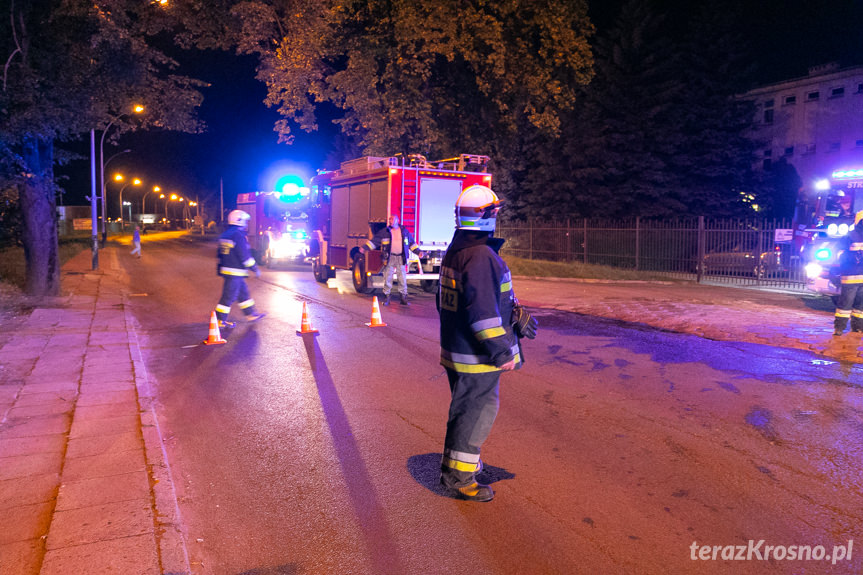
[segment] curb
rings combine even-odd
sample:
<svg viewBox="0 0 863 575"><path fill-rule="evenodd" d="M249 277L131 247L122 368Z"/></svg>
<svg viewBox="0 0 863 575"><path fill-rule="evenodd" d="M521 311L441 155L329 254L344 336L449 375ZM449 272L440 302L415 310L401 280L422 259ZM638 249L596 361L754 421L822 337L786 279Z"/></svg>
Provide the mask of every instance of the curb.
<svg viewBox="0 0 863 575"><path fill-rule="evenodd" d="M139 344L135 321L126 302L127 294L124 298L124 310L138 398L140 420L145 449L145 455L153 500L153 508L156 538L163 575L191 574L190 562L185 540L182 531L182 521L170 468L155 410L156 397L150 382Z"/></svg>

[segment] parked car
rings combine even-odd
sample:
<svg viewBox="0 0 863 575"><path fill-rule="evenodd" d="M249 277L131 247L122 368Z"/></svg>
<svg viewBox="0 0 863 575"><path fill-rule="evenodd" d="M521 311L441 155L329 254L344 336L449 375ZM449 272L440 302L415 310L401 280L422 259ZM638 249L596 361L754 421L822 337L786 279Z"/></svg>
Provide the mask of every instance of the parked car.
<svg viewBox="0 0 863 575"><path fill-rule="evenodd" d="M779 244L774 245L770 242L762 240L762 244L759 251L757 234L750 234L741 239L725 243L708 250L703 259L701 270L703 275L751 276L763 279L779 277L788 272L790 263L790 246Z"/></svg>

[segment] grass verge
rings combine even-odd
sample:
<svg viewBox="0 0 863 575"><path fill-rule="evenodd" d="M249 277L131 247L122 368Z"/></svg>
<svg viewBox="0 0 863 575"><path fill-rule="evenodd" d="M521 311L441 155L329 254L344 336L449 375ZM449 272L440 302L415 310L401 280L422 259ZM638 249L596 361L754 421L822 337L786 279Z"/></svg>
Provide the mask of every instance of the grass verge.
<svg viewBox="0 0 863 575"><path fill-rule="evenodd" d="M616 281L686 281L658 272L650 272L616 268L608 266L570 262L556 262L526 259L512 256L505 256L504 258L513 275L518 276L608 280Z"/></svg>

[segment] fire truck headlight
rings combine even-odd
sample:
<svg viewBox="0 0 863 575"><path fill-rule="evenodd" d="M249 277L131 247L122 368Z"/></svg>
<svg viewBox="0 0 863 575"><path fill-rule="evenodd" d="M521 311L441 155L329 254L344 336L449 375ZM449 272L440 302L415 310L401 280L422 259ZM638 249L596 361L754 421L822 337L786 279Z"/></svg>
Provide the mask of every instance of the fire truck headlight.
<svg viewBox="0 0 863 575"><path fill-rule="evenodd" d="M813 256L815 260L821 261L825 261L831 259L832 253L830 249L826 248L821 248L816 250Z"/></svg>
<svg viewBox="0 0 863 575"><path fill-rule="evenodd" d="M848 234L847 233L849 232L849 228L847 224L843 223L838 226L838 231L839 235L843 236Z"/></svg>
<svg viewBox="0 0 863 575"><path fill-rule="evenodd" d="M813 262L806 265L805 267L805 271L807 278L812 279L820 277L821 273L823 269L821 265Z"/></svg>
<svg viewBox="0 0 863 575"><path fill-rule="evenodd" d="M827 228L827 234L831 236L835 236L838 235L838 228L837 224L829 224Z"/></svg>

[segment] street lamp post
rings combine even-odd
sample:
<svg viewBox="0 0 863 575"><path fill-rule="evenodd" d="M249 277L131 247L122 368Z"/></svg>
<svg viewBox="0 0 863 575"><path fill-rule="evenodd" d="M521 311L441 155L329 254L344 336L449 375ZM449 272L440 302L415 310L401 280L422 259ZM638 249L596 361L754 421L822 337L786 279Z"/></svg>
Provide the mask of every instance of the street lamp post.
<svg viewBox="0 0 863 575"><path fill-rule="evenodd" d="M91 129L90 134L91 175L91 197L90 195L91 209L92 249L92 253L91 270L98 270L98 251L99 247L98 242L97 193L97 188L95 164L95 130Z"/></svg>
<svg viewBox="0 0 863 575"><path fill-rule="evenodd" d="M141 185L142 181L138 178L134 178L133 180L125 184L120 190L119 194L120 214L121 230L124 231L125 229L125 224L123 216L123 207L125 204L123 201L123 192L129 185L133 185L137 186ZM130 222L131 220L131 207L130 209Z"/></svg>
<svg viewBox="0 0 863 575"><path fill-rule="evenodd" d="M106 195L105 168L110 160L117 156L112 156L107 163L104 160L104 143L105 137L109 129L113 126L115 122L126 116L126 114L121 114L111 120L102 132L100 143L101 180L102 198L102 240L103 246L107 239L107 218ZM133 106L133 113L143 113L144 107L140 105ZM130 151L126 149L123 153ZM122 217L122 207L121 209L121 219Z"/></svg>
<svg viewBox="0 0 863 575"><path fill-rule="evenodd" d="M146 213L145 206L145 201L148 195L152 193L159 193L162 189L158 186L154 186L152 190L145 193L142 199L141 213L144 214Z"/></svg>

